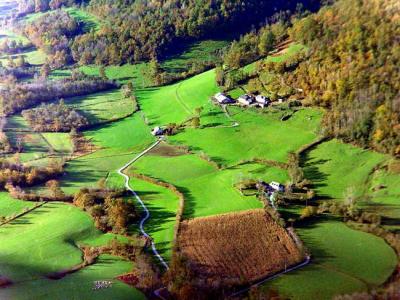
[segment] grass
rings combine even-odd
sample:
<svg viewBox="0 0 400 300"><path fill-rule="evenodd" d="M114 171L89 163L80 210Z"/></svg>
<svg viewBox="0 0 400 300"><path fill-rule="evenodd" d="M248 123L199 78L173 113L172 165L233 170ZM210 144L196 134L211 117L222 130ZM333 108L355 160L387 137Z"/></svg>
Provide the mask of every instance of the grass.
<svg viewBox="0 0 400 300"><path fill-rule="evenodd" d="M305 45L293 43L291 44L290 44L288 48L284 50L284 51L277 54L268 56L264 59L261 59L265 62L282 62L286 60L286 59L299 52L306 49ZM250 73L255 71L256 62L254 62L244 67L243 70L246 73Z"/></svg>
<svg viewBox="0 0 400 300"><path fill-rule="evenodd" d="M372 235L350 229L341 222L333 220L319 220L317 223L298 229L297 232L313 256L312 264L299 270L280 277L265 285L265 288L276 290L283 298L298 299L329 299L338 294L352 293L375 287L385 282L392 272L397 262L395 253L383 240Z"/></svg>
<svg viewBox="0 0 400 300"><path fill-rule="evenodd" d="M304 168L305 176L313 181L319 196L337 199L343 198L345 193L349 188L353 190L356 196L361 196L367 193L369 177L374 167L386 160L387 157L372 151L365 150L351 145L345 144L337 140L332 140L322 144L312 151L304 158L305 162Z"/></svg>
<svg viewBox="0 0 400 300"><path fill-rule="evenodd" d="M115 89L113 90L91 94L90 95L75 97L65 99L65 103L69 106L81 112L89 120L90 124L95 124L114 120L125 117L133 113L134 107L132 101L128 98L124 98L120 89Z"/></svg>
<svg viewBox="0 0 400 300"><path fill-rule="evenodd" d="M15 59L19 56L24 56L26 62L34 66L39 66L45 63L46 61L46 55L43 51L35 49L23 52L23 53L10 56L14 59ZM7 65L9 55L5 55L0 57L0 61L3 65Z"/></svg>
<svg viewBox="0 0 400 300"><path fill-rule="evenodd" d="M57 299L67 299L77 291L73 290L66 292L65 288L72 285L77 285L81 296L87 299L97 299L97 294L92 291L93 280L112 280L117 275L131 270L132 265L119 259L107 256L103 258L93 266L76 273L56 282L45 279L46 274L66 269L81 262L81 251L77 248L76 244L93 244L104 243L114 235L105 235L96 230L90 216L73 206L60 203L51 203L43 206L7 225L0 227L0 233L2 237L0 248L2 264L2 275L15 282L13 288L0 291L0 298L8 298L8 295L14 299L35 299L44 295L49 295ZM142 297L138 291L123 284L115 284L108 293L112 293L116 295L124 295L124 299L128 297L129 293ZM20 288L28 287L22 294Z"/></svg>
<svg viewBox="0 0 400 300"><path fill-rule="evenodd" d="M318 195L326 198L342 200L349 193L353 194L358 200L359 205L368 210L379 214L384 217L383 224L390 229L398 230L399 227L396 220L400 217L400 204L398 200L400 195L400 177L398 174L389 172L385 166L391 161L390 157L376 152L361 149L357 147L343 143L337 140L331 140L320 145L308 153L304 158L304 164L305 176L313 181Z"/></svg>
<svg viewBox="0 0 400 300"><path fill-rule="evenodd" d="M130 81L133 81L135 87L140 87L149 83L145 81L141 75L141 70L145 69L147 65L143 63L141 64L134 64L136 65L127 64L119 66L114 65L105 67L105 73L107 77L111 80L116 80L120 83L125 84ZM100 66L90 65L92 66L83 66L79 68L84 74L95 76L99 76Z"/></svg>
<svg viewBox="0 0 400 300"><path fill-rule="evenodd" d="M12 145L15 147L18 140L22 140L22 151L17 155L20 162L30 165L41 166L47 165L51 159L61 159L71 154L72 152L72 143L70 140L68 133L41 133L33 132L23 117L16 115L8 118L7 127L6 125L7 131L6 133Z"/></svg>
<svg viewBox="0 0 400 300"><path fill-rule="evenodd" d="M227 40L205 40L196 42L189 45L180 53L171 57L166 60L162 62L161 67L169 73L179 73L183 72L188 71L192 63L196 64L210 62L214 63L220 59L217 54L217 51L220 50L229 45L230 42Z"/></svg>
<svg viewBox="0 0 400 300"><path fill-rule="evenodd" d="M83 298L88 300L115 299L127 300L132 299L145 299L145 296L137 290L113 278L131 269L131 264L118 258L106 255L102 255L99 259L96 265L90 266L78 272L56 281L52 280L40 279L26 282L9 287L0 291L0 297L7 299L25 300L34 299L56 299L60 300L81 299ZM100 290L92 290L93 282L99 280L104 280L110 278L113 283L112 288ZM23 294L20 290L25 291Z"/></svg>
<svg viewBox="0 0 400 300"><path fill-rule="evenodd" d="M72 141L71 141L69 133L41 133L44 138L55 152L61 154L67 155L72 153L73 149Z"/></svg>
<svg viewBox="0 0 400 300"><path fill-rule="evenodd" d="M150 133L150 130L144 122L139 113L120 121L98 127L98 128L85 132L85 136L93 142L98 147L98 151L92 154L68 162L66 170L67 174L61 181L64 190L69 193L73 193L83 187L87 186L91 187L96 186L99 179L107 177L110 172L113 174L124 164L130 160L137 154L150 145L154 140Z"/></svg>
<svg viewBox="0 0 400 300"><path fill-rule="evenodd" d="M95 16L84 10L80 9L76 7L69 7L63 9L72 17L77 21L83 23L83 29L86 33L87 32L94 30L95 31L99 30L101 25L101 21Z"/></svg>
<svg viewBox="0 0 400 300"><path fill-rule="evenodd" d="M232 185L237 182L248 178L261 179L269 181L274 180L285 182L288 178L286 172L282 170L257 164L250 164L244 165L239 168L232 168L224 170L219 170L204 160L200 159L197 155L183 155L172 157L166 157L151 155L147 155L135 163L129 171L143 174L175 185L185 196L185 209L184 214L185 218L200 217L245 210L262 207L262 203L254 196L242 196L238 190Z"/></svg>
<svg viewBox="0 0 400 300"><path fill-rule="evenodd" d="M145 113L147 118L152 125L161 125L169 123L179 123L184 121L195 114L195 109L200 106L209 105L209 97L216 93L218 90L214 79L215 75L214 69L206 72L183 81L179 83L163 87L147 89L138 91L137 95L141 108Z"/></svg>
<svg viewBox="0 0 400 300"><path fill-rule="evenodd" d="M21 212L26 208L30 208L34 206L34 203L30 202L22 201L14 199L7 193L5 192L1 192L0 195L0 216L5 217L11 216L15 214L17 214Z"/></svg>
<svg viewBox="0 0 400 300"><path fill-rule="evenodd" d="M151 236L155 243L158 251L162 257L168 261L171 259L173 246L174 230L176 218L176 214L179 203L179 199L173 192L166 188L141 180L135 178L131 178L130 185L140 196L151 213L151 218L146 222L144 227L146 232Z"/></svg>
<svg viewBox="0 0 400 300"><path fill-rule="evenodd" d="M11 144L15 147L18 140L22 140L22 151L18 154L21 162L26 162L37 159L42 158L48 155L50 148L43 136L39 133L32 132L29 126L24 119L20 116L13 116L8 119L6 128L8 129L6 133L8 137Z"/></svg>
<svg viewBox="0 0 400 300"><path fill-rule="evenodd" d="M379 213L384 216L384 224L390 229L399 230L399 225L397 220L400 218L400 205L399 201L400 197L400 178L399 174L390 172L383 168L378 170L371 176L370 185L371 189L369 190L370 200L366 205L371 205L371 209ZM379 186L384 188L372 189Z"/></svg>
<svg viewBox="0 0 400 300"><path fill-rule="evenodd" d="M1 42L6 39L10 41L22 42L23 45L27 45L31 43L30 42L26 37L15 33L10 30L4 29L0 29L0 42Z"/></svg>
<svg viewBox="0 0 400 300"><path fill-rule="evenodd" d="M315 140L317 136L315 132L321 117L321 112L317 110L307 109L301 110L288 120L284 122L280 121L280 113L274 113L270 112L265 114L254 111L247 111L239 109L230 109L233 113L232 119L240 123L240 127L230 128L205 128L201 130L189 129L182 133L171 138L173 142L187 145L196 151L203 151L215 161L228 165L235 164L244 159L262 158L284 162L286 160L288 152L297 150L303 145L307 144ZM240 151L235 151L232 149L240 149ZM217 143L214 141L222 141Z"/></svg>

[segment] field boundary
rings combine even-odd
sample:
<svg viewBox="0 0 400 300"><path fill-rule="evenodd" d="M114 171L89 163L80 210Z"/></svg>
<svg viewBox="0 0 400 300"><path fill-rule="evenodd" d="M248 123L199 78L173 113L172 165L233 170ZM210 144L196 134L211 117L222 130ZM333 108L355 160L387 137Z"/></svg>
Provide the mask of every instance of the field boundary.
<svg viewBox="0 0 400 300"><path fill-rule="evenodd" d="M251 289L251 288L260 286L260 285L265 283L287 273L297 270L308 265L311 261L311 256L307 255L305 260L304 261L285 270L277 273L270 276L243 289L230 295L230 297L235 297L247 292Z"/></svg>
<svg viewBox="0 0 400 300"><path fill-rule="evenodd" d="M10 223L15 220L37 209L48 203L49 202L45 201L37 204L33 207L25 211L23 211L11 218L0 223L0 226L3 226Z"/></svg>

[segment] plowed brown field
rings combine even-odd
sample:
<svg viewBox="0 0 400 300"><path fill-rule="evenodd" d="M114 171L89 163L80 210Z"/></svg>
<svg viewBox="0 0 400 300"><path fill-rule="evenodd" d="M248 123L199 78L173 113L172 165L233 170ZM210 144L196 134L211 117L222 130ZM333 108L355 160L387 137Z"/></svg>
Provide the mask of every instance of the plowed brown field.
<svg viewBox="0 0 400 300"><path fill-rule="evenodd" d="M299 262L303 260L303 254L286 230L279 225L262 208L238 213L232 213L183 221L181 227L178 242L180 250L191 266L192 270L202 278L206 279L210 283L214 280L221 280L231 284L247 284L264 278Z"/></svg>

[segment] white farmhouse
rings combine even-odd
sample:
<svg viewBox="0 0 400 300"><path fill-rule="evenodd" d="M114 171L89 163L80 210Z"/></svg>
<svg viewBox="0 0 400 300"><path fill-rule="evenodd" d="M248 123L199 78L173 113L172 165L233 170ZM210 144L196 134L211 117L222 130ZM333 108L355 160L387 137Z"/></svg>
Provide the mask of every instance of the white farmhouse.
<svg viewBox="0 0 400 300"><path fill-rule="evenodd" d="M233 103L234 101L234 100L227 96L223 93L218 93L214 95L214 97L217 101L218 103L222 104L226 104Z"/></svg>
<svg viewBox="0 0 400 300"><path fill-rule="evenodd" d="M251 96L247 94L246 94L244 95L243 95L238 98L238 102L242 104L243 105L248 106L252 104L253 102L254 104L254 97Z"/></svg>
<svg viewBox="0 0 400 300"><path fill-rule="evenodd" d="M279 182L272 181L269 185L276 191L280 192L284 192L285 188L282 184L278 183Z"/></svg>
<svg viewBox="0 0 400 300"><path fill-rule="evenodd" d="M262 107L268 106L270 102L268 98L262 95L257 95L255 99L258 105L260 105Z"/></svg>

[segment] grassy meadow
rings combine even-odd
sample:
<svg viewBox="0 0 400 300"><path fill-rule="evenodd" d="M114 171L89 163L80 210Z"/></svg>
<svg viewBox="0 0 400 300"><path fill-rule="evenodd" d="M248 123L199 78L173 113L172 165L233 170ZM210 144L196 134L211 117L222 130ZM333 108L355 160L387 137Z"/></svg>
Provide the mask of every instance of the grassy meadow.
<svg viewBox="0 0 400 300"><path fill-rule="evenodd" d="M277 291L281 296L293 299L332 299L334 295L362 291L379 286L385 282L391 274L397 262L396 254L383 240L372 235L350 229L340 221L328 219L318 221L305 227L295 229L312 255L312 260L311 264L301 269L282 276L264 285L264 289L271 289Z"/></svg>
<svg viewBox="0 0 400 300"><path fill-rule="evenodd" d="M0 226L0 233L2 237L2 242L0 246L2 265L2 274L14 283L11 288L0 290L0 298L25 299L34 299L45 296L57 299L68 299L75 298L78 294L86 299L98 299L97 293L92 290L94 280L111 280L115 282L114 277L122 273L129 272L132 268L132 264L111 256L103 256L97 263L74 274L70 275L59 281L53 281L46 279L46 274L63 270L81 263L81 252L76 245L95 245L104 244L114 236L100 233L95 227L89 215L72 206L60 203L49 203L6 225ZM133 288L121 283L115 283L111 289L105 292L104 296L112 294L119 296L123 299L128 299L128 295L136 295L140 298L144 297ZM74 285L80 286L76 289L67 288Z"/></svg>
<svg viewBox="0 0 400 300"><path fill-rule="evenodd" d="M74 109L80 112L88 119L89 123L93 125L98 123L107 122L123 118L133 113L134 109L134 105L130 99L124 97L120 89L116 89L103 92L82 96L69 98L65 99L65 104Z"/></svg>

